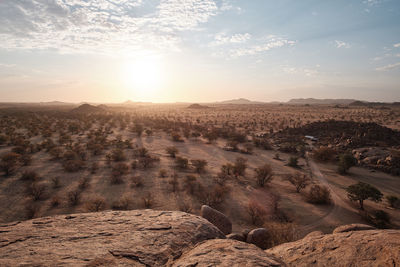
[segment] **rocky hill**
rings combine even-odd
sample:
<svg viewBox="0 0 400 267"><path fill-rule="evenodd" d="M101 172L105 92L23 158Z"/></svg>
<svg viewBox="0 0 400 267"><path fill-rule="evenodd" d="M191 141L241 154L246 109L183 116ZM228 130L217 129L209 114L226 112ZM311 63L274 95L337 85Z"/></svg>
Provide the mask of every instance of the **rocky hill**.
<svg viewBox="0 0 400 267"><path fill-rule="evenodd" d="M84 114L93 113L100 113L105 111L105 109L104 108L100 106L96 106L88 104L83 104L72 110L71 111L71 112L76 113L86 113Z"/></svg>
<svg viewBox="0 0 400 267"><path fill-rule="evenodd" d="M306 135L310 135L318 138L321 145L335 145L346 149L373 146L385 147L400 146L400 132L380 125L375 123L365 123L350 121L340 121L330 120L328 121L323 121L315 122L296 128L288 128L276 134L276 137L281 138L287 138L292 139L296 137L302 138Z"/></svg>
<svg viewBox="0 0 400 267"><path fill-rule="evenodd" d="M371 227L355 225L342 227L327 235L317 232L295 242L283 244L265 251L255 245L228 238L219 229L204 218L186 213L174 211L136 210L132 211L115 211L47 217L21 222L15 222L0 226L0 266L199 266L345 266L398 266L400 262L400 230L370 230Z"/></svg>

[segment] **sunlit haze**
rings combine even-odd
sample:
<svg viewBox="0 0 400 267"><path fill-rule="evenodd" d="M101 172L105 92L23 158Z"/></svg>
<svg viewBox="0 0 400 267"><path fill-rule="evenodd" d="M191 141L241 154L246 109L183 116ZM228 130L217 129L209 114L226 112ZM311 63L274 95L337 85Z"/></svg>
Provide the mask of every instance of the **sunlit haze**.
<svg viewBox="0 0 400 267"><path fill-rule="evenodd" d="M211 102L243 97L258 101L286 101L292 98L347 98L374 101L400 101L400 2L396 0L280 1L258 0L245 1L233 0L122 0L115 1L99 0L1 0L0 5L0 102L82 101L111 103L128 101L173 102Z"/></svg>

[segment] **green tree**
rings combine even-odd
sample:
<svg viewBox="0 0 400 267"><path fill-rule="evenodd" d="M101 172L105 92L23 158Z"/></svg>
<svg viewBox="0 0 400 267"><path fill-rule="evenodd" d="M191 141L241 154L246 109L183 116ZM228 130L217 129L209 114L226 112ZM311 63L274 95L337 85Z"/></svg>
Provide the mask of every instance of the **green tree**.
<svg viewBox="0 0 400 267"><path fill-rule="evenodd" d="M371 185L366 183L360 182L359 183L351 185L346 189L348 196L348 198L352 201L358 201L361 210L365 209L364 208L363 202L368 199L376 202L380 202L382 199L383 195L378 189Z"/></svg>
<svg viewBox="0 0 400 267"><path fill-rule="evenodd" d="M340 174L346 174L347 172L351 167L356 165L356 160L353 156L353 155L349 153L344 153L346 154L341 154L339 157L339 163L338 170Z"/></svg>

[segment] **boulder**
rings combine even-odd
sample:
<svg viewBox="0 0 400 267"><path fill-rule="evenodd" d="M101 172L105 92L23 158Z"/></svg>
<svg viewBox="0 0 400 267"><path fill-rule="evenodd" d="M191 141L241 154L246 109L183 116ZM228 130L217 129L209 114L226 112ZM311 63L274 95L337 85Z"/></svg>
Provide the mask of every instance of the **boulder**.
<svg viewBox="0 0 400 267"><path fill-rule="evenodd" d="M226 235L226 238L235 240L239 241L246 242L246 238L243 234L235 233L231 233L233 234Z"/></svg>
<svg viewBox="0 0 400 267"><path fill-rule="evenodd" d="M265 251L275 256L290 266L400 266L400 230L367 230L361 231L337 233L311 237L293 242L282 244Z"/></svg>
<svg viewBox="0 0 400 267"><path fill-rule="evenodd" d="M185 253L171 265L175 267L188 267L219 266L225 267L238 266L286 266L285 264L273 257L254 245L229 239L221 240L222 239L217 240L208 240L198 245L193 249Z"/></svg>
<svg viewBox="0 0 400 267"><path fill-rule="evenodd" d="M268 230L264 228L259 228L251 230L247 236L246 242L249 243L253 244L261 248L262 249L266 249L270 247L270 234Z"/></svg>
<svg viewBox="0 0 400 267"><path fill-rule="evenodd" d="M377 229L374 227L369 225L361 224L350 224L348 225L343 225L338 227L334 229L333 233L339 233L353 231L371 230Z"/></svg>
<svg viewBox="0 0 400 267"><path fill-rule="evenodd" d="M187 249L205 240L226 237L216 227L201 217L176 211L135 210L133 211L108 211L104 212L56 216L11 223L0 226L0 266L18 266L22 265L37 266L120 266L164 266L169 260L179 257L184 249Z"/></svg>
<svg viewBox="0 0 400 267"><path fill-rule="evenodd" d="M227 217L222 213L204 204L201 208L201 216L206 219L213 224L226 235L231 233L232 231L232 224L228 217Z"/></svg>

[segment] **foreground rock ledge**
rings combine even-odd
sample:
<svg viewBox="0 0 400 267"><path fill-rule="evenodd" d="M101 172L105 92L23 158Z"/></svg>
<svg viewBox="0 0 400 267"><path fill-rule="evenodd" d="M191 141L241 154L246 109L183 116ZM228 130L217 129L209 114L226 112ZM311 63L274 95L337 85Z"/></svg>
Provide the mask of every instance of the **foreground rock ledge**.
<svg viewBox="0 0 400 267"><path fill-rule="evenodd" d="M186 253L171 266L176 267L187 267L218 266L224 267L241 266L261 266L265 267L272 266L276 267L281 266L287 266L255 245L229 239L222 240L218 240L211 240L205 241Z"/></svg>
<svg viewBox="0 0 400 267"><path fill-rule="evenodd" d="M366 230L362 231L354 231L324 235L319 235L311 236L295 242L287 243L266 250L266 252L278 257L290 266L399 266L400 262L400 230Z"/></svg>
<svg viewBox="0 0 400 267"><path fill-rule="evenodd" d="M136 210L134 211L114 211L47 217L21 222L16 222L0 226L0 266L16 266L26 264L30 266L86 266L161 266L180 256L183 250L187 249L204 240L225 237L216 227L201 217L181 212L172 211Z"/></svg>

